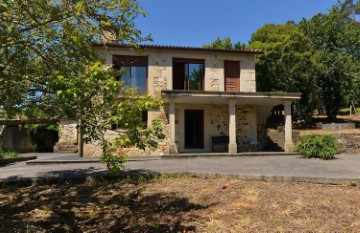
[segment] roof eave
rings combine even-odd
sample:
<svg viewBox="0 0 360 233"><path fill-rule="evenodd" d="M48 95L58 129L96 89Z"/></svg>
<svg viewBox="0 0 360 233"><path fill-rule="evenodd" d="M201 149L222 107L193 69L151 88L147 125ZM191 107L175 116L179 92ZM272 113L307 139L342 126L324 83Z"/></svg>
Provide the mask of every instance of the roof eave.
<svg viewBox="0 0 360 233"><path fill-rule="evenodd" d="M259 50L237 50L217 49L206 48L196 47L176 46L158 45L137 45L139 48L144 49L166 49L173 50L194 51L215 52L231 53L250 54L263 54L263 51ZM97 43L93 46L100 47L109 47L130 48L136 48L135 46L127 44L123 44L105 43Z"/></svg>

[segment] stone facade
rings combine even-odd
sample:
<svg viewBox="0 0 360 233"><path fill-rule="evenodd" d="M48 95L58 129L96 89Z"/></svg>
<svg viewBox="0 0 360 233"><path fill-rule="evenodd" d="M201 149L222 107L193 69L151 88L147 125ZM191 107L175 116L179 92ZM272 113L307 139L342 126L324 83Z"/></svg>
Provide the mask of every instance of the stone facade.
<svg viewBox="0 0 360 233"><path fill-rule="evenodd" d="M175 124L176 138L175 142L180 152L212 152L212 137L214 136L229 135L229 110L227 105L216 105L206 104L202 105L196 104L176 104L176 117ZM236 105L236 125L238 148L239 151L247 151L248 149L249 142L257 141L257 133L256 128L257 124L256 115L256 107L247 105ZM185 135L184 124L184 109L203 110L204 112L204 149L202 150L197 149L193 150L186 150L184 144Z"/></svg>
<svg viewBox="0 0 360 233"><path fill-rule="evenodd" d="M165 138L162 140L158 140L158 148L146 148L146 150L141 150L137 148L117 148L115 152L116 155L140 156L147 155L157 155L168 154L169 146L168 142L169 134L169 128L168 119L164 108L157 111L152 110L148 112L149 119L159 119L162 121L163 131ZM84 144L84 156L88 157L97 156L101 156L102 152L101 145L100 147L99 142L95 142L88 144ZM105 134L105 140L109 141L113 141L117 137L121 131L107 130ZM150 124L151 120L149 120Z"/></svg>
<svg viewBox="0 0 360 233"><path fill-rule="evenodd" d="M148 126L154 118L160 118L163 123L163 131L165 135L165 139L159 142L158 148L148 148L144 151L134 148L123 148L117 149L117 154L138 155L157 155L169 153L169 145L177 147L174 151L182 153L189 152L212 152L211 141L212 136L229 135L229 123L236 126L236 139L238 147L238 151L246 151L249 143L264 138L267 112L271 111L272 103L270 103L267 108L264 103L260 109L258 103L252 101L251 98L247 98L248 103L242 102L237 102L235 106L236 117L234 118L233 104L231 108L231 116L229 117L229 103L227 97L218 97L224 100L214 104L210 101L195 104L196 96L184 102L172 102L172 108L173 113L169 114L168 105L159 111L151 110L148 111ZM204 60L204 92L225 92L225 82L224 61L239 61L240 65L240 80L239 78L240 93L256 93L255 66L255 54L258 52L242 52L214 50L167 48L158 47L156 48L147 47L139 54L133 48L118 46L110 46L105 49L98 47L98 52L103 56L105 64L113 65L113 55L148 56L147 77L147 93L155 97L161 97L164 90L173 90L173 62L174 58L195 59L200 59ZM185 149L185 135L184 110L204 110L204 148L193 150ZM66 143L77 145L77 135L74 130L77 126L69 123L64 126L60 136L59 144ZM84 156L97 156L101 155L101 151L100 146L95 143L84 145ZM108 130L105 135L105 139L110 140L114 139L119 132ZM175 128L174 132L170 134L170 128ZM231 136L232 140L234 141L235 136ZM235 119L230 121L229 118ZM232 143L231 147L236 144ZM234 135L233 130L231 135Z"/></svg>
<svg viewBox="0 0 360 233"><path fill-rule="evenodd" d="M173 58L201 59L205 60L205 73L204 82L205 84L204 91L225 91L224 62L225 60L236 61L240 61L240 92L256 92L255 67L255 54L219 52L221 51L212 52L206 51L202 52L196 51L186 51L166 49L147 49L141 54L137 54L133 49L129 48L109 47L105 54L101 49L98 53L103 53L104 61L109 64L112 64L112 55L127 55L131 56L135 55L148 56L148 93L155 96L160 96L161 90L172 90L172 86Z"/></svg>
<svg viewBox="0 0 360 233"><path fill-rule="evenodd" d="M78 151L78 138L77 121L75 120L61 120L59 123L59 135L58 133L59 138L58 141L54 147L54 152L60 153L74 153Z"/></svg>

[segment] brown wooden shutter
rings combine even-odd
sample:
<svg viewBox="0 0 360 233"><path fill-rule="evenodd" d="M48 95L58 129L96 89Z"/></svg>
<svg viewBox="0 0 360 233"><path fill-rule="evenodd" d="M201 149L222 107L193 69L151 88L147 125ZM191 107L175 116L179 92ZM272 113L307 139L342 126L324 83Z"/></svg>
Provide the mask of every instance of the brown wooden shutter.
<svg viewBox="0 0 360 233"><path fill-rule="evenodd" d="M240 62L238 61L224 61L225 82L225 91L228 92L240 92Z"/></svg>
<svg viewBox="0 0 360 233"><path fill-rule="evenodd" d="M148 66L148 57L146 56L136 56L118 55L114 55L113 58L113 64L116 66Z"/></svg>

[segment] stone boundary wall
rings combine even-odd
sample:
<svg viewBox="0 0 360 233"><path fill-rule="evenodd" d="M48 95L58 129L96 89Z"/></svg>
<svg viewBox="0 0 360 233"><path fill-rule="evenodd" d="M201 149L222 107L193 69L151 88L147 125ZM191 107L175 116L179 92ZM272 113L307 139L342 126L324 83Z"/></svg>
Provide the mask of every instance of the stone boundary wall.
<svg viewBox="0 0 360 233"><path fill-rule="evenodd" d="M360 153L360 134L333 134L333 135L337 140L339 144L338 153Z"/></svg>
<svg viewBox="0 0 360 233"><path fill-rule="evenodd" d="M355 123L335 123L333 124L322 124L322 129L325 130L337 130L350 129L354 129L356 128Z"/></svg>

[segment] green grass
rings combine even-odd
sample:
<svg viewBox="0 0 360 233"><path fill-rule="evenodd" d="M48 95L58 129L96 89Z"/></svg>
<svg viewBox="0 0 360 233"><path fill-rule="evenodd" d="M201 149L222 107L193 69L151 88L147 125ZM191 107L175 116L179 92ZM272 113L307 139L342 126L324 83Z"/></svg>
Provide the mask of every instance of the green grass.
<svg viewBox="0 0 360 233"><path fill-rule="evenodd" d="M6 152L5 152L1 150L0 151L0 159L12 158L16 158L18 155L18 153L14 151Z"/></svg>
<svg viewBox="0 0 360 233"><path fill-rule="evenodd" d="M339 114L344 115L349 115L350 113L350 108L348 107L344 108L342 108L339 110ZM356 113L359 114L360 112L360 107L357 107L356 109Z"/></svg>

